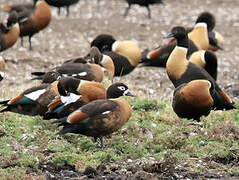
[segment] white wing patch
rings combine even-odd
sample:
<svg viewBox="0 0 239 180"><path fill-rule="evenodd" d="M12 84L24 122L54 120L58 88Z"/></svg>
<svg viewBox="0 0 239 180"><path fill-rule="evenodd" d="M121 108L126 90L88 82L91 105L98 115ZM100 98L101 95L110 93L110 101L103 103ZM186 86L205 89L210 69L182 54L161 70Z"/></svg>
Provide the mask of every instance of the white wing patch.
<svg viewBox="0 0 239 180"><path fill-rule="evenodd" d="M71 94L68 96L61 96L61 100L63 104L64 103L66 105L70 104L71 103L75 102L82 97L80 96L82 95L77 95L73 93L69 93Z"/></svg>
<svg viewBox="0 0 239 180"><path fill-rule="evenodd" d="M82 72L77 74L80 76L86 76L87 74L87 72Z"/></svg>
<svg viewBox="0 0 239 180"><path fill-rule="evenodd" d="M112 111L106 111L101 114L108 114Z"/></svg>
<svg viewBox="0 0 239 180"><path fill-rule="evenodd" d="M4 77L5 73L0 71L0 76L3 77Z"/></svg>
<svg viewBox="0 0 239 180"><path fill-rule="evenodd" d="M20 23L26 22L28 19L28 17L22 19L21 18Z"/></svg>
<svg viewBox="0 0 239 180"><path fill-rule="evenodd" d="M116 50L120 43L120 41L115 41L112 46L112 51L116 51Z"/></svg>
<svg viewBox="0 0 239 180"><path fill-rule="evenodd" d="M25 95L24 96L29 98L30 99L34 100L34 101L38 99L40 96L41 95L46 92L46 89L41 89L36 91L35 91Z"/></svg>
<svg viewBox="0 0 239 180"><path fill-rule="evenodd" d="M70 76L74 77L79 76L86 76L87 74L87 72L81 72L77 74L73 74Z"/></svg>
<svg viewBox="0 0 239 180"><path fill-rule="evenodd" d="M205 52L207 51L203 51L202 55L201 53L201 58L204 63L206 64L205 57Z"/></svg>
<svg viewBox="0 0 239 180"><path fill-rule="evenodd" d="M68 77L68 75L66 74L62 74L62 77Z"/></svg>

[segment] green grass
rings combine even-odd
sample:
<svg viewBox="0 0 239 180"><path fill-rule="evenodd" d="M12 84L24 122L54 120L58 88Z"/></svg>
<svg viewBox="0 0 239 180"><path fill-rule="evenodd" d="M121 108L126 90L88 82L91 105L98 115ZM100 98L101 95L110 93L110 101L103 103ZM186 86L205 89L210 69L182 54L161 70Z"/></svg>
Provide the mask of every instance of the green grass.
<svg viewBox="0 0 239 180"><path fill-rule="evenodd" d="M127 161L127 159L137 159L144 158L149 160L153 158L159 161L166 155L176 159L177 164L189 163L189 171L200 172L210 172L214 171L221 172L239 172L239 166L235 164L233 167L229 166L225 166L211 170L206 164L198 164L197 160L201 159L215 162L223 164L229 163L239 157L239 147L238 143L239 137L239 110L213 112L207 117L202 117L200 123L190 120L178 118L173 111L169 102L136 98L127 98L132 106L133 113L129 122L124 125L122 129L109 136L105 137L106 148L101 150L98 143L93 142L91 138L79 135L69 134L62 136L56 135L59 129L56 125L51 123L51 121L44 121L39 117L33 117L10 113L0 114L0 177L7 177L10 179L24 179L27 175L26 169L30 167L41 174L40 167L45 164L49 163L53 163L59 166L72 166L78 171L82 172L88 166L96 167L103 163L107 165L113 162Z"/></svg>

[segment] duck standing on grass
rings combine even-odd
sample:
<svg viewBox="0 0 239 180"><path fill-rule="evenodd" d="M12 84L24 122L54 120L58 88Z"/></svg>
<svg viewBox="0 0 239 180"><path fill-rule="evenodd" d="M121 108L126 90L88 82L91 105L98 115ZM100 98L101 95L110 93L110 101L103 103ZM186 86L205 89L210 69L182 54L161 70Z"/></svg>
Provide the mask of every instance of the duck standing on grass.
<svg viewBox="0 0 239 180"><path fill-rule="evenodd" d="M194 80L187 83L185 83L177 87L174 91L172 106L175 113L181 118L195 119L195 120L199 121L201 116L208 116L213 107L213 98L212 98L215 92L215 90L211 85L210 81L206 80Z"/></svg>
<svg viewBox="0 0 239 180"><path fill-rule="evenodd" d="M228 96L218 85L212 77L202 68L190 62L186 59L186 55L188 48L188 37L185 28L184 28L180 26L173 28L170 34L168 34L168 38L172 37L176 38L178 43L169 57L166 66L167 73L169 78L173 84L175 88L185 83L189 83L190 81L195 80L201 79L208 80L211 84L212 88L214 88L216 93L212 94L213 102L213 109L220 110L228 110L233 109L235 108L234 104L230 98Z"/></svg>
<svg viewBox="0 0 239 180"><path fill-rule="evenodd" d="M109 87L107 91L107 99L97 100L91 102L81 107L72 113L67 117L62 118L55 121L54 123L58 123L58 126L63 126L62 130L58 134L74 133L94 137L95 141L99 138L100 139L101 147L102 149L104 146L103 137L116 131L120 129L129 119L132 113L131 107L126 100L119 98L121 96L133 96L126 85L122 83L115 83L114 86Z"/></svg>

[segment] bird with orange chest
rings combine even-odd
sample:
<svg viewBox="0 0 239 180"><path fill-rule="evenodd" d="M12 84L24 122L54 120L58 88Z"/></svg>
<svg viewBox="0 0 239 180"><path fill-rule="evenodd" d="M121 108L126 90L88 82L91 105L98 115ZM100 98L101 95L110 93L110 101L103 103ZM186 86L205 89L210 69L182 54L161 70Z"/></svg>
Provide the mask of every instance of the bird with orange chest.
<svg viewBox="0 0 239 180"><path fill-rule="evenodd" d="M97 82L82 80L71 77L64 77L66 78L61 78L59 81L59 86L64 88L59 89L59 91L60 95L55 97L55 98L48 106L48 110L45 114L43 118L46 119L59 118L67 116L75 110L84 105L94 100L99 99L105 99L106 97L106 90L102 83Z"/></svg>
<svg viewBox="0 0 239 180"><path fill-rule="evenodd" d="M119 98L121 96L133 96L126 85L122 83L116 83L107 90L107 99L96 100L89 103L81 107L72 113L68 116L57 120L53 123L58 123L58 126L63 126L63 127L58 134L74 133L94 137L96 142L99 137L101 144L101 148L105 147L104 146L103 137L112 133L120 129L129 119L131 117L132 111L131 107L126 100Z"/></svg>
<svg viewBox="0 0 239 180"><path fill-rule="evenodd" d="M179 86L184 83L187 83L193 80L202 79L209 80L212 85L213 88L215 88L215 93L212 95L214 103L213 107L217 110L221 110L225 109L226 110L235 109L234 103L233 102L230 98L219 86L207 71L200 67L187 60L186 56L188 48L188 37L185 28L184 28L180 26L176 26L178 27L174 27L168 35L167 38L173 37L176 38L178 43L170 55L168 60L166 66L167 73L169 78L173 84L176 89Z"/></svg>
<svg viewBox="0 0 239 180"><path fill-rule="evenodd" d="M20 29L21 45L23 45L23 38L24 36L28 36L29 38L29 49L32 50L32 46L31 41L32 36L42 30L48 26L51 20L51 10L48 4L43 0L38 0L33 11L28 9L24 9L24 10L19 12L18 15L19 19Z"/></svg>
<svg viewBox="0 0 239 180"><path fill-rule="evenodd" d="M199 121L201 116L208 116L213 107L214 102L212 96L214 95L215 91L215 90L211 85L210 81L201 79L198 80L194 80L187 83L182 84L175 89L174 92L172 106L175 113L181 118L193 119Z"/></svg>
<svg viewBox="0 0 239 180"><path fill-rule="evenodd" d="M20 30L18 22L18 17L16 12L14 11L10 13L7 20L6 20L0 24L0 52L5 50L11 47L15 44L18 39L20 34Z"/></svg>

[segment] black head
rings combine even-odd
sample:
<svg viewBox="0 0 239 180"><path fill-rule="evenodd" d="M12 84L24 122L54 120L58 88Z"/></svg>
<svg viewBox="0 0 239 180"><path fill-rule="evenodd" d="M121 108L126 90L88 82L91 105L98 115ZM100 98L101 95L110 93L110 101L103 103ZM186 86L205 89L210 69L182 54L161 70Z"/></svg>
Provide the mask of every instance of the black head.
<svg viewBox="0 0 239 180"><path fill-rule="evenodd" d="M9 15L7 21L7 26L8 28L17 23L18 21L18 15L16 11L12 11Z"/></svg>
<svg viewBox="0 0 239 180"><path fill-rule="evenodd" d="M90 51L89 56L91 62L97 64L99 64L103 57L102 53L101 53L97 47L93 46Z"/></svg>
<svg viewBox="0 0 239 180"><path fill-rule="evenodd" d="M215 26L216 22L215 17L213 16L214 15L208 12L204 12L202 13L201 13L198 17L196 21L196 25L198 23L206 23L207 25L207 27L208 31L212 31Z"/></svg>
<svg viewBox="0 0 239 180"><path fill-rule="evenodd" d="M102 35L98 35L91 43L91 47L94 46L96 46L99 50L100 52L107 51L111 51L112 44L116 41L114 37L112 35L104 34L100 34Z"/></svg>
<svg viewBox="0 0 239 180"><path fill-rule="evenodd" d="M51 83L55 81L60 79L61 77L60 73L59 73L55 71L49 71L51 72L46 72L48 73L44 74L43 78L42 83Z"/></svg>
<svg viewBox="0 0 239 180"><path fill-rule="evenodd" d="M175 26L177 27L173 27L171 31L166 37L167 38L169 38L174 37L177 41L180 40L184 39L186 38L187 40L187 34L185 28L180 26Z"/></svg>
<svg viewBox="0 0 239 180"><path fill-rule="evenodd" d="M60 94L60 95L65 96L67 96L67 94L72 93L78 94L77 89L81 80L79 79L74 78L70 77L64 77L60 79L57 86L58 86L58 90Z"/></svg>
<svg viewBox="0 0 239 180"><path fill-rule="evenodd" d="M118 82L117 83L113 83L112 85L108 87L107 92L107 98L117 98L121 96L134 96L129 90L127 86L125 84Z"/></svg>

